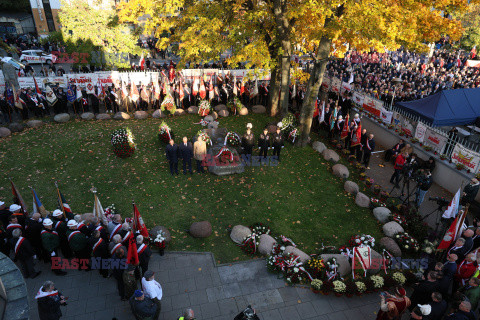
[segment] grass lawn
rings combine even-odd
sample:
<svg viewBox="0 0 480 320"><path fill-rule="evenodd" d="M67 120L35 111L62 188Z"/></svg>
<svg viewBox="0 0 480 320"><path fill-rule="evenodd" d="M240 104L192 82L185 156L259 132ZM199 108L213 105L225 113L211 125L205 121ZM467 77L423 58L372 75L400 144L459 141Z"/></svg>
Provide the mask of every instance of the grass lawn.
<svg viewBox="0 0 480 320"><path fill-rule="evenodd" d="M151 118L146 120L108 121L87 122L78 120L63 124L48 124L38 129L31 129L1 140L0 163L2 174L0 181L0 198L10 204L12 197L8 177L12 177L28 206L32 208L32 198L29 187L34 187L47 210L52 211L56 206L55 179L74 213L92 212L93 196L89 189L94 185L104 208L113 203L124 217L131 215L133 198L149 228L157 224L166 226L171 230L172 242L168 249L178 251L212 251L218 263L249 259L229 238L228 229L237 224L250 225L258 221L270 225L274 233L289 236L300 248L308 253L315 253L322 244L340 245L346 244L351 236L358 233L368 233L377 238L380 234L379 226L369 210L356 207L353 196L347 196L343 189L343 181L333 176L327 163L310 147L299 149L288 143L282 152L282 163L276 167L247 167L243 174L220 177L208 174L171 177L164 153L164 146L159 143L157 133L161 120ZM116 158L109 142L112 130L128 126L134 134L137 149L133 157L126 159ZM232 117L220 119L220 126L243 134L247 122L252 122L256 137L272 119L264 115L251 115L244 117ZM196 114L166 119L178 138L186 134L190 138L203 127L192 123L200 121ZM214 234L206 239L194 239L186 233L191 223L208 219L213 224Z"/></svg>

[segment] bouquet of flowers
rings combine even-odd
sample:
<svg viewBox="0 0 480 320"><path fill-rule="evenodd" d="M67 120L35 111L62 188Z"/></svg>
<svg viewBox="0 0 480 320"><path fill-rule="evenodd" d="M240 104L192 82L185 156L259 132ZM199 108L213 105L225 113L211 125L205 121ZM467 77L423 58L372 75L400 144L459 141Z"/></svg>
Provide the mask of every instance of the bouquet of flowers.
<svg viewBox="0 0 480 320"><path fill-rule="evenodd" d="M378 275L372 275L370 278L370 279L373 283L375 289L379 289L383 287L384 283L384 278Z"/></svg>
<svg viewBox="0 0 480 320"><path fill-rule="evenodd" d="M170 93L167 93L167 94L161 104L161 111L167 111L171 114L174 114L176 110L175 102L173 98Z"/></svg>
<svg viewBox="0 0 480 320"><path fill-rule="evenodd" d="M298 136L298 132L297 128L292 128L292 129L288 135L288 140L293 143L295 143L296 137Z"/></svg>
<svg viewBox="0 0 480 320"><path fill-rule="evenodd" d="M345 256L348 258L353 258L353 254L351 248L348 247L344 245L340 247L339 248L340 255L341 254Z"/></svg>
<svg viewBox="0 0 480 320"><path fill-rule="evenodd" d="M398 223L403 226L407 225L406 224L406 218L401 215L397 213L395 213L394 215L393 213L392 220Z"/></svg>
<svg viewBox="0 0 480 320"><path fill-rule="evenodd" d="M331 258L325 262L326 270L326 274L328 281L332 281L333 280L337 277L338 273L337 271L339 266L337 262L336 258Z"/></svg>
<svg viewBox="0 0 480 320"><path fill-rule="evenodd" d="M308 260L305 266L307 271L311 276L315 278L319 278L323 276L325 269L325 265L324 260L316 257L313 257L309 260Z"/></svg>
<svg viewBox="0 0 480 320"><path fill-rule="evenodd" d="M402 233L397 233L394 237L394 238L399 246L404 250L411 252L417 252L421 248L420 247L416 239L415 239L405 232L400 232Z"/></svg>
<svg viewBox="0 0 480 320"><path fill-rule="evenodd" d="M323 281L318 279L313 279L311 282L311 288L315 291L320 291L322 289Z"/></svg>
<svg viewBox="0 0 480 320"><path fill-rule="evenodd" d="M291 254L284 255L283 258L284 267L283 271L285 279L289 283L304 283L312 279L308 272L301 266L302 264L299 259L299 257L295 255L290 253Z"/></svg>
<svg viewBox="0 0 480 320"><path fill-rule="evenodd" d="M437 247L438 243L437 241L431 242L426 239L425 239L422 245L422 249L425 253L430 254L434 253Z"/></svg>
<svg viewBox="0 0 480 320"><path fill-rule="evenodd" d="M225 145L226 144L227 144L233 147L235 147L240 146L241 142L241 138L240 137L237 133L231 131L229 132L228 132L225 139L226 139Z"/></svg>
<svg viewBox="0 0 480 320"><path fill-rule="evenodd" d="M233 161L233 155L231 151L225 146L223 146L219 151L214 157L214 158L219 160L221 164L222 163L232 163Z"/></svg>
<svg viewBox="0 0 480 320"><path fill-rule="evenodd" d="M375 239L371 235L363 234L358 234L360 235L356 235L352 236L349 242L350 246L353 247L357 247L361 245L365 245L371 248L373 248L375 244Z"/></svg>
<svg viewBox="0 0 480 320"><path fill-rule="evenodd" d="M297 247L296 246L296 244L289 238L283 235L281 235L276 239L278 244L284 247L289 246Z"/></svg>
<svg viewBox="0 0 480 320"><path fill-rule="evenodd" d="M122 158L126 158L130 156L135 152L135 148L134 137L131 131L127 127L127 129L122 128L113 131L111 135L111 142L115 155Z"/></svg>
<svg viewBox="0 0 480 320"><path fill-rule="evenodd" d="M198 114L203 117L209 114L211 110L211 106L209 101L207 100L202 100L199 105Z"/></svg>
<svg viewBox="0 0 480 320"><path fill-rule="evenodd" d="M152 241L155 246L156 247L160 250L161 250L165 249L166 245L166 239L165 235L163 231L159 231L161 232L158 232L155 238L150 240Z"/></svg>
<svg viewBox="0 0 480 320"><path fill-rule="evenodd" d="M357 288L357 291L360 293L366 292L367 288L364 282L358 281L356 281L355 284Z"/></svg>
<svg viewBox="0 0 480 320"><path fill-rule="evenodd" d="M405 274L404 276L403 273L399 272L394 272L392 276L393 280L399 285L401 285L405 284L406 280Z"/></svg>
<svg viewBox="0 0 480 320"><path fill-rule="evenodd" d="M250 227L253 233L258 234L259 236L263 234L270 234L271 230L270 227L267 226L261 223L256 223L251 226Z"/></svg>
<svg viewBox="0 0 480 320"><path fill-rule="evenodd" d="M382 203L378 198L371 198L370 201L371 199L371 204L374 208L379 207L386 207L386 205L383 201Z"/></svg>
<svg viewBox="0 0 480 320"><path fill-rule="evenodd" d="M237 96L233 96L233 99L230 99L227 103L227 107L230 111L231 113L235 115L244 107L240 100Z"/></svg>
<svg viewBox="0 0 480 320"><path fill-rule="evenodd" d="M245 253L252 255L253 255L256 253L259 242L258 235L257 235L254 233L252 233L252 234L246 237L245 238L243 241L241 245L241 247Z"/></svg>
<svg viewBox="0 0 480 320"><path fill-rule="evenodd" d="M211 139L210 139L209 135L201 130L200 129L197 133L197 137L201 137L204 142L208 145L208 144L212 145Z"/></svg>
<svg viewBox="0 0 480 320"><path fill-rule="evenodd" d="M288 133L292 131L294 129L295 125L295 116L291 113L287 113L287 115L282 119L281 124L281 131L287 132Z"/></svg>
<svg viewBox="0 0 480 320"><path fill-rule="evenodd" d="M113 220L113 215L117 214L117 211L114 204L107 206L104 210L105 217L109 223L110 222Z"/></svg>
<svg viewBox="0 0 480 320"><path fill-rule="evenodd" d="M163 121L162 122L159 127L159 133L158 133L160 141L164 142L165 143L169 143L169 140L174 138L173 132L172 131L170 127Z"/></svg>
<svg viewBox="0 0 480 320"><path fill-rule="evenodd" d="M340 294L345 293L346 289L346 287L345 283L339 280L334 280L333 283L333 291L336 293Z"/></svg>

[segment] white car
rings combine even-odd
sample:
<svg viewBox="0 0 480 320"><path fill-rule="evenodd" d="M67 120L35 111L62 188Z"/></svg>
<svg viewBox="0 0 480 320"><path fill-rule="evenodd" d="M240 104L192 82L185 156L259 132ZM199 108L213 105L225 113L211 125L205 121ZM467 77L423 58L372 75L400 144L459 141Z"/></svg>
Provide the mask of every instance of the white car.
<svg viewBox="0 0 480 320"><path fill-rule="evenodd" d="M23 50L19 60L23 63L26 64L27 62L31 64L38 63L40 63L51 64L56 62L57 58L55 55L50 54L46 53L41 50Z"/></svg>

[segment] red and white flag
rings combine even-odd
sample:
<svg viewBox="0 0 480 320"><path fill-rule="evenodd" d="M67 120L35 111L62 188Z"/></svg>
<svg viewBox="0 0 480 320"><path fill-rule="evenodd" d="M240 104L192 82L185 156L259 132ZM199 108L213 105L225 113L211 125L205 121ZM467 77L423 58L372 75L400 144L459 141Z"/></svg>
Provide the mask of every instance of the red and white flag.
<svg viewBox="0 0 480 320"><path fill-rule="evenodd" d="M258 95L259 91L258 90L258 82L259 81L255 80L255 83L252 90L250 92L250 98L253 98Z"/></svg>
<svg viewBox="0 0 480 320"><path fill-rule="evenodd" d="M199 91L200 97L201 99L205 99L206 97L206 90L204 81L202 78Z"/></svg>
<svg viewBox="0 0 480 320"><path fill-rule="evenodd" d="M448 249L456 240L462 233L466 228L467 227L464 222L465 220L466 215L466 211L460 211L460 213L455 219L448 230L445 234L442 240L437 249L440 250L444 249Z"/></svg>
<svg viewBox="0 0 480 320"><path fill-rule="evenodd" d="M195 96L198 94L199 88L199 80L196 78L195 77L193 84L192 91L192 95Z"/></svg>
<svg viewBox="0 0 480 320"><path fill-rule="evenodd" d="M182 103L182 102L184 98L184 93L183 84L181 80L180 79L179 90L179 95L181 103Z"/></svg>
<svg viewBox="0 0 480 320"><path fill-rule="evenodd" d="M142 53L139 63L140 69L143 70L144 70L145 61L144 54Z"/></svg>
<svg viewBox="0 0 480 320"><path fill-rule="evenodd" d="M35 89L38 96L43 98L42 92L41 91L34 76L33 77L35 85Z"/></svg>
<svg viewBox="0 0 480 320"><path fill-rule="evenodd" d="M128 239L127 263L128 265L132 265L134 266L139 265L139 261L136 243L136 240L132 231Z"/></svg>
<svg viewBox="0 0 480 320"><path fill-rule="evenodd" d="M442 218L448 219L453 218L457 215L459 208L460 195L461 191L460 188L459 188L453 199L451 201L449 205L445 211L442 216Z"/></svg>
<svg viewBox="0 0 480 320"><path fill-rule="evenodd" d="M136 85L133 81L131 84L130 96L133 102L134 100L134 102L138 101L139 97L140 97L137 86Z"/></svg>
<svg viewBox="0 0 480 320"><path fill-rule="evenodd" d="M149 237L149 234L145 224L138 210L136 205L134 203L134 216L133 227L133 231L139 231L140 234L145 237Z"/></svg>
<svg viewBox="0 0 480 320"><path fill-rule="evenodd" d="M212 74L210 81L209 88L209 100L213 100L215 96L215 95L214 89L213 82L214 79Z"/></svg>

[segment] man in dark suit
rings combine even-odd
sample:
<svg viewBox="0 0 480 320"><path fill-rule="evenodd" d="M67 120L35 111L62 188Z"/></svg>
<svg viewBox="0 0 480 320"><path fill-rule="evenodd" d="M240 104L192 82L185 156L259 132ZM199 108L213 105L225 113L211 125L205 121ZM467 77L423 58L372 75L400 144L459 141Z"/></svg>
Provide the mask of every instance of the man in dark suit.
<svg viewBox="0 0 480 320"><path fill-rule="evenodd" d="M459 237L455 242L453 246L449 249L448 254L456 254L458 258L458 260L456 261L460 262L464 260L465 256L466 255L469 248L465 246L465 242L466 242L465 238Z"/></svg>
<svg viewBox="0 0 480 320"><path fill-rule="evenodd" d="M12 232L11 247L14 248L15 261L20 261L23 271L25 278L33 278L37 277L40 273L40 271L37 272L34 268L34 259L33 261L34 252L32 247L28 239L22 237L22 233L21 229L16 229Z"/></svg>
<svg viewBox="0 0 480 320"><path fill-rule="evenodd" d="M177 174L178 176L178 154L179 150L178 145L175 144L173 139L170 139L169 143L166 148L166 156L169 163L171 175Z"/></svg>
<svg viewBox="0 0 480 320"><path fill-rule="evenodd" d="M442 317L445 313L447 309L447 303L443 298L441 293L437 292L433 292L431 296L432 300L433 301L429 303L431 307L431 313L422 319L434 320L435 319L441 319Z"/></svg>
<svg viewBox="0 0 480 320"><path fill-rule="evenodd" d="M188 137L183 137L183 141L181 145L179 146L179 150L180 156L182 160L183 172L185 174L187 174L187 166L190 173L191 174L193 174L192 168L193 148L192 143L188 141Z"/></svg>
<svg viewBox="0 0 480 320"><path fill-rule="evenodd" d="M32 246L35 253L39 259L44 257L43 249L41 239L41 233L43 226L41 221L41 217L40 213L34 213L31 218L28 218L25 223L25 236L29 241Z"/></svg>
<svg viewBox="0 0 480 320"><path fill-rule="evenodd" d="M363 146L363 163L366 168L366 169L370 169L369 166L370 159L371 153L375 150L375 146L374 135L372 134L371 133Z"/></svg>
<svg viewBox="0 0 480 320"><path fill-rule="evenodd" d="M427 275L427 279L420 282L414 286L414 290L411 296L410 301L411 299L411 304L410 308L412 309L419 304L425 304L430 302L431 294L438 290L439 284L437 280L436 271L430 271Z"/></svg>

